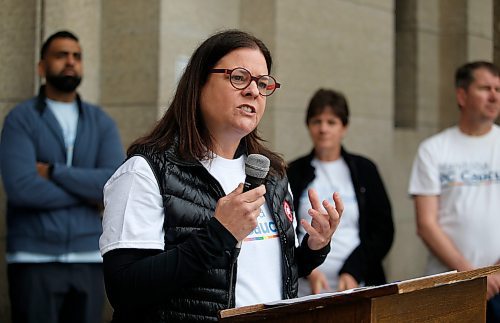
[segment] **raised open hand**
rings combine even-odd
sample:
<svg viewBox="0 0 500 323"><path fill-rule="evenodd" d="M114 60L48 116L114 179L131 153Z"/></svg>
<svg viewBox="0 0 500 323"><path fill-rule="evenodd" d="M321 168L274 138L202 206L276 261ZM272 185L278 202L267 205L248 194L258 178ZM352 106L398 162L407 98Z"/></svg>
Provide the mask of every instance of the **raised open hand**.
<svg viewBox="0 0 500 323"><path fill-rule="evenodd" d="M339 194L337 192L333 193L333 199L335 206L331 204L326 200L324 200L321 205L317 192L313 189L309 189L308 192L310 202L312 207L308 212L312 219L310 224L304 219L301 220L301 224L309 235L308 245L311 250L318 250L326 246L330 241L332 236L339 224L341 216L344 210L344 206Z"/></svg>

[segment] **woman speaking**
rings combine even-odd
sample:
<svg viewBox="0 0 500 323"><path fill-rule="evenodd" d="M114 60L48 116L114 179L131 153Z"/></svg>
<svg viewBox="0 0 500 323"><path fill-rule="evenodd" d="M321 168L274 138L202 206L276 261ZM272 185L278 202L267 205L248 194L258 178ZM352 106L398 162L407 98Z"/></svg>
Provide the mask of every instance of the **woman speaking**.
<svg viewBox="0 0 500 323"><path fill-rule="evenodd" d="M338 193L333 194L333 204L326 201L320 202L315 191L310 192L312 222L302 224L307 233L299 246L295 233L296 222L293 212L293 202L289 191L284 162L279 156L263 146L257 132L257 127L265 111L267 98L281 86L271 74L271 53L260 40L242 31L232 30L215 34L202 43L192 56L181 79L169 109L149 134L135 141L128 150L128 159L109 180L104 191L105 208L100 246L104 260L105 282L109 299L114 309L113 322L148 322L217 321L217 311L228 308L296 297L299 276L308 275L313 268L322 263L330 249L330 240L339 222L343 207ZM244 192L243 183L245 179L245 162L249 154L260 154L270 159L270 169L264 184Z"/></svg>

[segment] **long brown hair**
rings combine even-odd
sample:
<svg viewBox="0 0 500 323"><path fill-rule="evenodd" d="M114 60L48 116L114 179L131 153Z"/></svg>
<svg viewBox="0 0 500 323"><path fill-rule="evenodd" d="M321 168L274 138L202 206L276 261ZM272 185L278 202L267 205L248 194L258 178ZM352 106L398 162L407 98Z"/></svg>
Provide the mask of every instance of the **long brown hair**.
<svg viewBox="0 0 500 323"><path fill-rule="evenodd" d="M180 80L173 99L168 109L152 130L146 135L133 142L127 151L127 155L130 156L137 152L140 146L145 146L155 151L160 152L168 148L177 137L179 145L178 152L183 159L192 160L202 160L210 157L210 152L213 151L214 143L202 118L200 110L200 102L201 91L208 78L209 72L217 63L220 59L232 51L241 48L252 48L259 49L265 58L269 75L271 72L272 60L270 52L263 42L254 36L239 30L226 30L213 35L203 42L194 52ZM263 144L264 140L258 135L258 131L255 129L243 139L248 154L256 153L264 155L270 159L272 169L282 176L285 172L285 162L279 155L266 148Z"/></svg>

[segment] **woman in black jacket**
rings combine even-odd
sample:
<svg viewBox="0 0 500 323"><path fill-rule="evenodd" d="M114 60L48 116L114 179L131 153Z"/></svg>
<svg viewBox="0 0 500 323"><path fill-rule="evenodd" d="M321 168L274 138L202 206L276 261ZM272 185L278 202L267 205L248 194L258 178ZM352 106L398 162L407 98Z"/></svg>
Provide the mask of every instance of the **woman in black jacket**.
<svg viewBox="0 0 500 323"><path fill-rule="evenodd" d="M331 237L338 223L343 207L338 193L334 196L335 204L325 204L327 211L322 210L315 193L311 197L314 221L304 224L308 233L300 246L296 239L295 222L284 162L281 157L264 146L256 128L264 114L267 98L280 86L271 74L272 56L262 41L243 31L229 30L212 35L195 50L180 80L169 109L149 133L135 141L128 150L128 158L107 183L104 189L103 233L100 240L107 294L114 309L113 322L216 322L219 310L296 297L298 277L307 275L324 260L329 250ZM265 184L244 192L245 163L249 154L260 154L270 159L269 172Z"/></svg>
<svg viewBox="0 0 500 323"><path fill-rule="evenodd" d="M392 245L394 230L390 202L375 163L366 158L348 153L342 146L341 142L347 131L349 113L347 101L342 94L332 90L319 89L311 100L307 111L306 122L314 147L311 153L292 162L287 171L294 199L294 208L299 219L308 219L308 211L310 207L307 197L309 188L316 189L321 199L328 199L332 191L339 192L342 197L345 206L342 220L331 242L331 251L325 262L308 276L309 284L304 279L299 282L299 294L301 295L331 290L343 290L357 287L361 285L376 285L386 283L386 279L382 265L382 261ZM304 236L304 231L299 227L299 237Z"/></svg>

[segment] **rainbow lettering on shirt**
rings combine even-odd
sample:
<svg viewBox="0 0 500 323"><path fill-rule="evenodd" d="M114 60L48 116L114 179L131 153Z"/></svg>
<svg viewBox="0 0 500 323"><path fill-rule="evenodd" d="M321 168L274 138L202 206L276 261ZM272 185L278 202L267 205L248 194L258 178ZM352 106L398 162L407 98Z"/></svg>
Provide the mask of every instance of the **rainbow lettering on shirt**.
<svg viewBox="0 0 500 323"><path fill-rule="evenodd" d="M257 226L243 241L259 241L278 238L278 231L275 224L273 220L269 221L264 215L262 212L258 218L258 222Z"/></svg>
<svg viewBox="0 0 500 323"><path fill-rule="evenodd" d="M278 238L278 234L274 234L276 235L265 236L257 237L248 237L243 240L245 241L253 241L264 240Z"/></svg>

